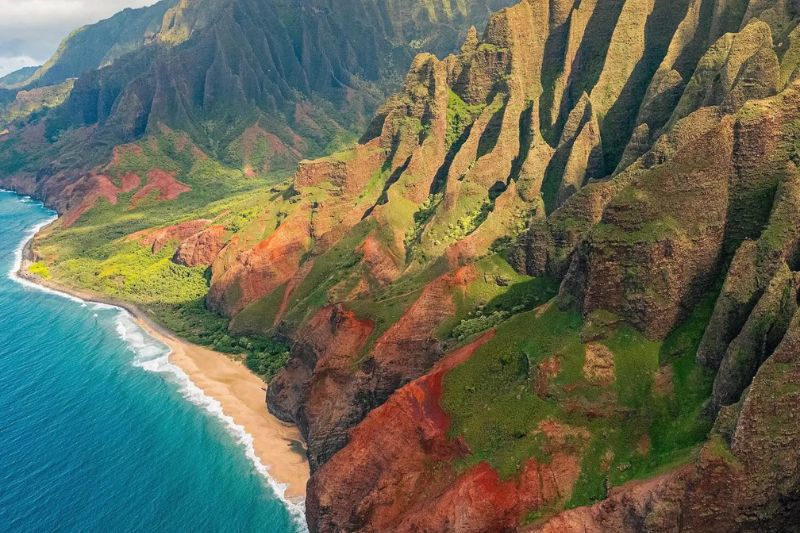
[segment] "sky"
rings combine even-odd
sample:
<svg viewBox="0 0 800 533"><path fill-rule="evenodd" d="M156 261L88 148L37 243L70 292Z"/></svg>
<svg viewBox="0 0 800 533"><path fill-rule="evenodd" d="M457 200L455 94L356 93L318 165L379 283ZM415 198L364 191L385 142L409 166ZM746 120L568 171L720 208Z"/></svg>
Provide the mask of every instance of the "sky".
<svg viewBox="0 0 800 533"><path fill-rule="evenodd" d="M155 0L0 0L0 76L26 66L39 65L46 61L57 48L62 39L75 29L83 25L106 18L127 7L139 7L155 3Z"/></svg>

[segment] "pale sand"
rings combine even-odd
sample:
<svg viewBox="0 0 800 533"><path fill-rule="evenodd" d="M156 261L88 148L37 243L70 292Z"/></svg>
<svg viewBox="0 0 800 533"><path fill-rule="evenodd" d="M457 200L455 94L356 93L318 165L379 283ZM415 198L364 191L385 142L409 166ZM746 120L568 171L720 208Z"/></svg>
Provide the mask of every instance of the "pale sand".
<svg viewBox="0 0 800 533"><path fill-rule="evenodd" d="M266 386L262 380L243 365L227 356L186 342L179 339L137 316L137 322L152 336L167 344L172 351L170 361L186 373L190 380L206 394L220 402L224 412L253 436L256 454L269 469L271 476L278 482L287 486L286 497L290 499L304 498L309 474L308 462L295 448L303 440L296 427L283 423L268 413L265 402Z"/></svg>
<svg viewBox="0 0 800 533"><path fill-rule="evenodd" d="M78 297L83 300L113 305L125 309L148 334L166 344L171 350L170 361L184 372L194 384L207 395L220 403L225 414L252 436L256 454L263 464L268 467L270 476L279 483L286 486L285 497L294 502L305 497L306 485L309 478L309 466L305 455L298 450L302 445L302 438L296 427L282 422L268 412L266 404L266 384L243 364L224 354L195 345L178 338L152 321L135 305L86 291L73 289L54 282L36 277L27 272L29 261L23 260L17 275L27 280L51 289Z"/></svg>

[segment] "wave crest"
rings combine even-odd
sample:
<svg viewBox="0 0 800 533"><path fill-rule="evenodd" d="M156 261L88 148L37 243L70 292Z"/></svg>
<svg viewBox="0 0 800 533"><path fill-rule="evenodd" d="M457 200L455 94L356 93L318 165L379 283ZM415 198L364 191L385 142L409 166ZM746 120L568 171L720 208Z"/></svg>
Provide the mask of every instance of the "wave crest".
<svg viewBox="0 0 800 533"><path fill-rule="evenodd" d="M21 268L25 248L30 240L42 229L57 219L56 214L33 226L26 232L22 241L14 253L14 263L8 277L12 280L28 288L70 300L84 307L90 306L92 310L116 310L116 332L134 354L133 365L146 371L160 374L176 385L179 392L188 401L201 408L221 422L223 426L243 450L258 472L263 476L274 493L282 502L301 531L307 532L308 528L305 519L305 500L291 500L286 495L286 485L280 483L270 476L269 469L256 454L252 437L243 426L236 424L232 418L224 413L222 406L217 400L207 395L178 367L169 362L169 356L171 351L169 347L149 335L137 325L132 317L126 310L116 306L84 300L75 296L37 284L18 275ZM27 203L37 203L29 197L21 197L20 201Z"/></svg>
<svg viewBox="0 0 800 533"><path fill-rule="evenodd" d="M126 311L121 310L116 319L117 332L135 354L133 364L147 371L160 374L178 386L178 390L185 399L204 410L222 422L226 430L233 436L236 443L243 448L247 457L268 482L272 490L284 503L290 513L302 530L307 531L303 501L293 501L286 497L286 485L278 482L269 475L269 467L263 464L255 451L253 437L244 427L236 423L233 418L225 414L220 402L204 393L202 389L195 385L184 371L169 361L170 349L158 340L151 337L139 327Z"/></svg>

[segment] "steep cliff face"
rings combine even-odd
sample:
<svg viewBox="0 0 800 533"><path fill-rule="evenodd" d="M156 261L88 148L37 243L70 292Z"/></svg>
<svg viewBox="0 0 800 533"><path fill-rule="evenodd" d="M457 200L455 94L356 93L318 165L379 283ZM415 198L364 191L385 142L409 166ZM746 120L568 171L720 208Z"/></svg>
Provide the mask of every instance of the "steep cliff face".
<svg viewBox="0 0 800 533"><path fill-rule="evenodd" d="M401 530L508 530L608 496L608 502L536 527L574 528L674 524L672 511L652 515L660 504L686 510L688 530L710 524L707 504L729 496L732 528L779 523L794 512L795 488L787 487L780 506L753 517L749 480L777 479L761 464L742 469L729 466L745 459L743 433L720 429L695 456L720 408L719 428L754 391L753 378L789 339L797 304L795 203L798 91L794 84L797 8L792 4L735 6L717 2L598 2L522 2L493 16L482 38L471 32L459 54L440 60L424 54L416 59L402 91L381 108L361 144L349 152L303 165L294 178L294 201L308 206L303 249L272 284L252 291L247 278L261 279L245 259L226 263L212 290L209 304L234 316L249 315L268 301L283 302L270 323L296 339L292 360L269 389L270 410L304 428L315 472L309 497L309 516L317 530L380 530L389 524ZM451 338L476 323L492 325L508 317L481 311L490 299L470 300L474 284L490 281L485 259L519 240L509 251L514 264L527 274L561 281L556 305L504 321L495 340L451 370L433 366ZM676 456L692 464L651 482L628 488L629 479L651 475ZM548 338L549 324L561 324L557 340ZM503 499L480 501L474 491L495 495ZM493 411L504 404L513 415Z"/></svg>
<svg viewBox="0 0 800 533"><path fill-rule="evenodd" d="M163 0L151 6L137 9L127 9L105 20L75 30L62 42L59 48L50 60L27 76L15 80L14 87L31 89L60 84L71 78L77 78L86 72L112 63L117 59L128 53L135 51L154 41L161 30L165 14L170 10L176 9L177 0Z"/></svg>
<svg viewBox="0 0 800 533"><path fill-rule="evenodd" d="M353 3L233 0L167 0L145 10L129 11L80 31L66 41L57 55L34 75L30 83L49 84L68 76L79 77L64 103L45 115L34 114L12 124L0 149L0 165L5 183L22 183L43 197L47 182L83 173L108 162L114 146L161 134L164 128L183 132L211 156L254 176L272 175L292 169L304 156L319 155L353 137L389 90L394 90L418 49L446 53L457 46L470 24L484 25L490 11L507 5L513 0L477 0L466 2L357 2ZM105 37L111 31L116 39ZM35 136L35 144L26 141Z"/></svg>
<svg viewBox="0 0 800 533"><path fill-rule="evenodd" d="M483 34L469 30L459 52L442 58L426 52L415 57L400 90L379 108L357 145L320 159L302 161L289 181L252 194L252 177L278 162L289 163L361 120L380 78L395 73L422 39L455 21L468 22L491 3L347 2L238 1L223 9L218 20L164 54L149 48L77 82L69 101L47 122L22 129L32 145L54 154L46 138L59 118L83 125L55 143L128 138L157 131L148 141L119 149L112 163L74 182L63 171L37 181L27 167L12 168L11 184L59 196L75 248L97 231L80 223L102 211L158 215L159 225L123 242L126 256L145 257L170 274L209 284L204 306L230 320L229 334L289 338L292 356L268 388L268 408L281 419L298 424L306 439L313 472L307 501L310 525L314 531L548 531L776 529L798 515L795 396L800 246L800 128L800 35L797 2L694 0L523 0L492 15ZM119 261L100 247L81 278L127 288L124 273L107 280L98 275ZM226 172L214 160L222 146L237 154L236 171ZM228 186L235 200L208 199L209 183ZM181 40L181 4L168 16L175 40ZM170 196L197 209L165 215ZM41 256L56 257L56 275L74 267L46 246ZM17 139L0 139L0 150L18 150ZM323 100L352 115L334 115ZM148 72L129 83L129 72ZM435 38L423 46L441 51Z"/></svg>
<svg viewBox="0 0 800 533"><path fill-rule="evenodd" d="M791 216L796 169L793 161L797 134L792 124L797 118L797 91L791 82L780 84L780 70L793 70L791 55L783 54L784 65L779 64L773 42L782 42L783 36L773 37L769 23L754 19L744 22L741 32L722 36L703 57L674 110L666 131L646 154L610 179L587 187L544 222L532 226L518 258L529 272L564 276L561 301L579 304L587 316L600 309L614 312L655 338L662 338L675 327L732 260L728 277L698 355L702 362L717 368L727 347L741 330L754 306L782 266L796 262L796 239ZM790 31L774 22L775 31ZM712 78L708 70L719 72Z"/></svg>

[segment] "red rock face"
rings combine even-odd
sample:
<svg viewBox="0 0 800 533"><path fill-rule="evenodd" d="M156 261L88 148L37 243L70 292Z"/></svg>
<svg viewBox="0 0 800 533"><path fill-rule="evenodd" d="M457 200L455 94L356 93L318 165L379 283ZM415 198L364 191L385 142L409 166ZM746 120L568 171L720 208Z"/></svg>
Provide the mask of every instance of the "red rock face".
<svg viewBox="0 0 800 533"><path fill-rule="evenodd" d="M302 258L311 244L311 230L307 213L300 209L292 215L269 237L252 248L240 252L238 245L238 239L234 237L225 251L214 263L214 276L208 298L208 302L212 309L220 311L229 316L234 316L251 303L262 298L292 278L299 267Z"/></svg>
<svg viewBox="0 0 800 533"><path fill-rule="evenodd" d="M339 305L325 307L315 314L296 336L302 340L293 347L294 356L288 365L271 383L268 391L271 410L280 418L297 423L313 444L317 453L321 453L334 439L343 436L343 431L356 421L340 428L336 428L353 409L355 388L347 388L353 378L352 359L364 347L374 328L374 324L367 320L361 320L353 313ZM339 417L324 415L333 413Z"/></svg>
<svg viewBox="0 0 800 533"><path fill-rule="evenodd" d="M107 173L119 163L124 151L142 152L139 146L124 146L115 148L111 163L77 179L65 174L57 174L49 178L43 185L30 183L33 177L29 176L12 177L6 180L16 190L45 198L48 204L63 214L62 223L66 228L74 225L83 215L94 207L101 198L115 206L118 202L118 195L133 192L141 186L141 177L133 172L120 176L120 186L115 185ZM157 190L159 201L169 201L178 199L180 195L191 190L189 186L177 181L174 175L159 169L152 169L147 176L147 183L134 196L131 201L131 207L136 207L137 203L150 194Z"/></svg>
<svg viewBox="0 0 800 533"><path fill-rule="evenodd" d="M566 511L525 528L524 532L551 533L588 533L658 531L686 531L701 532L717 530L726 531L739 531L742 527L734 503L739 494L735 487L746 480L737 468L709 450L704 450L696 463L650 480L631 483L613 490L607 499L595 505Z"/></svg>
<svg viewBox="0 0 800 533"><path fill-rule="evenodd" d="M181 243L205 229L211 221L201 220L190 221L180 224L156 230L147 230L131 235L130 239L137 240L143 245L151 248L153 253L157 253L171 242Z"/></svg>
<svg viewBox="0 0 800 533"><path fill-rule="evenodd" d="M117 196L121 191L111 181L107 176L101 175L93 175L82 178L71 184L62 193L65 198L75 199L79 199L78 205L67 207L62 223L66 227L70 227L85 213L94 207L99 199L104 199L113 205L117 205Z"/></svg>
<svg viewBox="0 0 800 533"><path fill-rule="evenodd" d="M317 531L517 531L527 513L566 501L579 474L579 463L558 444L577 431L547 420L539 428L555 446L548 465L529 460L517 479L503 480L484 462L458 475L451 462L471 453L462 440L448 438L449 418L440 405L443 376L491 338L491 333L443 359L430 373L398 390L387 402L370 413L350 434L349 443L314 474L309 485L307 506L310 519ZM800 315L796 315L791 328L771 359L762 367L740 412L735 413L731 448L718 436L705 446L693 463L662 476L612 489L608 499L595 505L567 511L521 529L546 533L592 532L780 530L799 516L800 475L793 454L799 441L797 388L787 385L800 379ZM758 510L770 507L768 514Z"/></svg>
<svg viewBox="0 0 800 533"><path fill-rule="evenodd" d="M128 193L138 188L141 184L141 178L136 174L130 173L122 176L121 181L120 193Z"/></svg>
<svg viewBox="0 0 800 533"><path fill-rule="evenodd" d="M158 191L157 199L161 201L171 200L175 200L183 193L191 191L191 188L187 185L177 181L174 174L158 169L154 169L149 171L147 176L148 180L146 185L139 190L134 196L131 201L131 206L134 207L143 199L155 191Z"/></svg>
<svg viewBox="0 0 800 533"><path fill-rule="evenodd" d="M386 396L408 381L422 375L429 370L441 355L441 349L436 338L436 332L440 324L455 313L453 298L454 291L462 290L475 278L476 274L473 266L467 266L439 278L425 287L420 297L388 331L377 341L373 350L374 371L373 378L376 382L376 389L386 391Z"/></svg>
<svg viewBox="0 0 800 533"><path fill-rule="evenodd" d="M289 301L293 293L311 271L314 265L314 259L312 258L305 262L301 267L289 281L286 286L278 309L276 313L275 321L273 325L280 323L289 306Z"/></svg>
<svg viewBox="0 0 800 533"><path fill-rule="evenodd" d="M481 463L459 475L452 462L471 453L462 439L449 439L450 419L440 404L444 376L449 370L468 359L477 349L493 337L494 332L489 332L479 339L444 358L431 372L398 390L387 402L370 413L364 421L351 431L349 444L321 467L310 482L307 502L310 521L320 531L457 531L462 532L515 531L524 513L568 497L580 470L575 458L565 453L555 453L547 466L530 459L517 479L502 480L488 464ZM556 428L545 428L549 436L563 430Z"/></svg>
<svg viewBox="0 0 800 533"><path fill-rule="evenodd" d="M380 286L387 285L398 278L401 274L401 270L397 265L398 262L389 252L374 236L369 235L358 249L363 255L362 261L373 280L377 281Z"/></svg>
<svg viewBox="0 0 800 533"><path fill-rule="evenodd" d="M354 327L355 323L363 323L341 306L329 307L321 311L294 335L293 357L288 366L276 376L268 391L270 410L282 419L298 424L306 437L312 468L320 465L347 443L347 431L363 419L370 410L381 404L398 388L428 371L441 356L441 348L434 335L440 324L454 313L453 293L471 281L475 276L473 267L466 267L432 281L398 321L377 339L370 353L361 354L372 333L372 328Z"/></svg>
<svg viewBox="0 0 800 533"><path fill-rule="evenodd" d="M433 464L465 455L468 451L462 441L450 442L445 436L450 423L449 418L439 404L444 373L461 361L465 360L494 334L489 333L479 340L442 360L434 371L402 388L387 403L370 413L364 421L351 431L349 445L338 453L315 474L310 483L307 501L309 518L322 531L362 528L369 522L376 529L396 521L404 503L415 497L418 487L425 487L428 480L414 467L429 460ZM382 487L392 487L391 491L376 490ZM373 520L379 513L381 520Z"/></svg>
<svg viewBox="0 0 800 533"><path fill-rule="evenodd" d="M196 233L194 233L181 243L173 259L178 264L190 267L203 266L210 266L214 262L225 245L225 226L215 225Z"/></svg>

